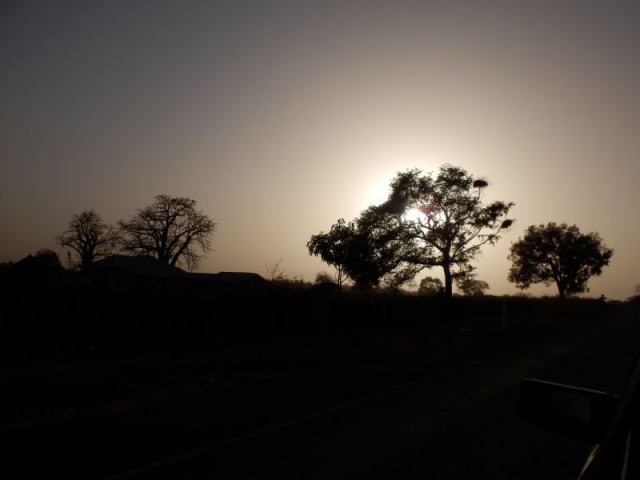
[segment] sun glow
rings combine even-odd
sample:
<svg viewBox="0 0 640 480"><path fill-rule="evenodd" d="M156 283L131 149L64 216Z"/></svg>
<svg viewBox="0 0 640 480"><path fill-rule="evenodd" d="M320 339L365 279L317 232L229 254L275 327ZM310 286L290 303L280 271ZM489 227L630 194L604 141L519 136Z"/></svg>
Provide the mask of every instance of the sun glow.
<svg viewBox="0 0 640 480"><path fill-rule="evenodd" d="M429 205L423 205L413 208L412 208L405 212L403 216L405 220L415 222L420 221L425 224L436 225L445 221L445 214L437 207L433 207Z"/></svg>
<svg viewBox="0 0 640 480"><path fill-rule="evenodd" d="M418 209L417 208L413 208L413 209L408 210L403 216L405 220L409 221L416 222L420 219L424 219L426 217L425 214Z"/></svg>

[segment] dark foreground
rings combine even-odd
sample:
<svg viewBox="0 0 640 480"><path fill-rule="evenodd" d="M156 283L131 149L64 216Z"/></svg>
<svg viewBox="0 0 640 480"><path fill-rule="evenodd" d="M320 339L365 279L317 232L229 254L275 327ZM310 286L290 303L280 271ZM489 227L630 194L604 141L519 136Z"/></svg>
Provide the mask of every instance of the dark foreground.
<svg viewBox="0 0 640 480"><path fill-rule="evenodd" d="M1 427L6 472L20 472L11 478L31 478L42 475L84 479L115 478L461 478L572 478L589 448L522 423L515 416L518 383L523 377L532 376L617 392L640 342L635 310L622 306L605 317L586 320L576 318L525 328L453 328L436 332L415 326L362 332L353 329L322 335L284 336L245 343L212 356L193 352L115 359L99 352L80 363L50 365L46 376L30 367L12 368L3 375L10 402Z"/></svg>

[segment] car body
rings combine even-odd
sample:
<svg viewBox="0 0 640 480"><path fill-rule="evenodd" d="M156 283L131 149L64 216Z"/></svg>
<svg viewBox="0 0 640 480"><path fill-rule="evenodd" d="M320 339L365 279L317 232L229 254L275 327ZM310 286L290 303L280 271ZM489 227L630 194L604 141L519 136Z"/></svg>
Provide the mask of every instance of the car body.
<svg viewBox="0 0 640 480"><path fill-rule="evenodd" d="M526 378L521 382L518 400L518 415L521 419L549 430L591 444L592 448L576 480L627 480L640 478L640 429L638 425L640 413L640 358L637 354L620 395L532 378Z"/></svg>

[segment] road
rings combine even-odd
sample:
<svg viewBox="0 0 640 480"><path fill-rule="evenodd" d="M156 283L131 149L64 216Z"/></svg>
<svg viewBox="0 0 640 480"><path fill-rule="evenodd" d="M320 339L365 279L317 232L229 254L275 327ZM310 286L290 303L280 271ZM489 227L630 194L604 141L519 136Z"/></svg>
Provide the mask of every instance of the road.
<svg viewBox="0 0 640 480"><path fill-rule="evenodd" d="M374 391L343 403L328 405L311 413L293 418L147 465L109 478L113 480L214 478L219 479L411 479L449 480L462 479L571 479L576 477L590 447L526 423L517 418L516 409L519 385L523 378L531 377L619 393L640 343L640 320L636 309L621 307L607 322L598 322L578 333L545 339L493 353L487 357Z"/></svg>

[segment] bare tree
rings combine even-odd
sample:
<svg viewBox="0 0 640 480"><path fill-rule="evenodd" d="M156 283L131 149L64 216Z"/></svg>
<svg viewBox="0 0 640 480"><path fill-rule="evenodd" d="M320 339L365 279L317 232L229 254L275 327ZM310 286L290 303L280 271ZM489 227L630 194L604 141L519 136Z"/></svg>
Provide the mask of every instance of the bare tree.
<svg viewBox="0 0 640 480"><path fill-rule="evenodd" d="M211 250L210 242L217 225L204 213L196 209L196 201L185 197L174 197L167 195L157 195L153 204L141 209L127 221L122 220L118 221L118 241L123 251L132 253L136 255L152 257L173 266L182 266L182 261L189 271L196 269L201 258Z"/></svg>
<svg viewBox="0 0 640 480"><path fill-rule="evenodd" d="M281 265L283 259L281 258L274 264L269 264L265 265L265 269L267 273L266 277L269 281L274 282L281 282L286 280L287 276L284 270Z"/></svg>
<svg viewBox="0 0 640 480"><path fill-rule="evenodd" d="M113 228L105 224L99 214L92 209L85 210L78 214L74 214L69 224L68 230L55 237L56 244L60 246L69 248L77 254L78 259L76 262L69 254L69 262L71 268L83 267L111 253L115 244L115 237Z"/></svg>

